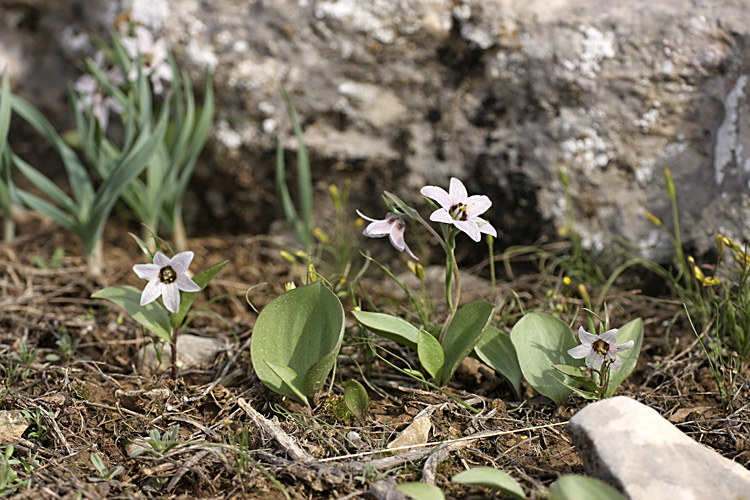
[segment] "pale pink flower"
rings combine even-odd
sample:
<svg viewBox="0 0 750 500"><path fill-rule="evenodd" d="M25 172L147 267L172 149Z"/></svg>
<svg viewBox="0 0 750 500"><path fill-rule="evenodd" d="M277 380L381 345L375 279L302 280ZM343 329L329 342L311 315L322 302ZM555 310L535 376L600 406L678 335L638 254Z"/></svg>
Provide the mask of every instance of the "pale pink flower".
<svg viewBox="0 0 750 500"><path fill-rule="evenodd" d="M357 214L364 220L370 221L370 224L363 231L364 236L376 238L388 235L391 243L395 248L401 252L405 250L414 260L419 260L408 247L405 241L404 235L406 227L406 223L403 215L398 215L388 212L383 220L378 220L367 217L357 210Z"/></svg>
<svg viewBox="0 0 750 500"><path fill-rule="evenodd" d="M585 358L585 363L587 367L599 370L604 363L610 365L612 371L617 370L622 364L622 362L616 353L622 351L632 348L634 345L634 341L630 340L624 344L618 345L616 341L617 329L611 329L599 335L592 334L579 327L578 336L581 344L567 351L570 356L576 359Z"/></svg>
<svg viewBox="0 0 750 500"><path fill-rule="evenodd" d="M93 116L97 119L102 131L106 131L108 126L110 109L118 114L123 112L124 108L114 97L106 95L100 83L93 75L85 74L78 78L72 87L80 94L80 99L78 105L80 109L85 108L90 109ZM98 68L102 69L106 77L114 86L118 86L125 82L121 69L116 67L109 69L105 69L106 55L103 51L98 51L94 57L94 61Z"/></svg>
<svg viewBox="0 0 750 500"><path fill-rule="evenodd" d="M128 80L132 82L138 79L138 57L140 56L144 75L150 77L154 94L160 95L165 90L161 80L171 82L173 78L173 72L167 57L167 47L164 39L155 40L151 32L142 25L136 25L133 30L135 37L122 37L121 43L134 63L128 75Z"/></svg>
<svg viewBox="0 0 750 500"><path fill-rule="evenodd" d="M200 287L189 277L185 274L195 254L189 251L176 254L171 260L161 252L155 252L153 264L143 264L135 265L133 269L139 278L149 280L141 295L140 305L143 306L156 300L159 296L163 297L164 304L171 313L178 313L180 304L180 290L188 292L195 292L200 291Z"/></svg>
<svg viewBox="0 0 750 500"><path fill-rule="evenodd" d="M493 226L479 216L488 210L492 204L491 200L485 195L475 195L469 196L463 183L458 178L451 178L448 193L442 188L434 186L426 186L421 189L421 194L436 201L441 207L433 212L430 216L431 221L455 225L460 230L464 232L476 242L480 241L480 233L489 234L496 237L497 233Z"/></svg>

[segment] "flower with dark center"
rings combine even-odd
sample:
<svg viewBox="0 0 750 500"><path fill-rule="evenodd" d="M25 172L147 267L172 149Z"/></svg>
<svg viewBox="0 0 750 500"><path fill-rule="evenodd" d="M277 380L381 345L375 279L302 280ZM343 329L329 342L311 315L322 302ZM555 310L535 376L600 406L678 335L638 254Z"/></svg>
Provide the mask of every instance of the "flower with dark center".
<svg viewBox="0 0 750 500"><path fill-rule="evenodd" d="M195 253L188 251L176 254L173 258L169 258L161 252L155 252L153 264L142 264L136 265L132 268L140 278L149 280L141 295L140 305L143 306L156 300L159 296L163 297L164 304L171 313L178 313L180 304L180 290L188 292L198 292L200 288L186 273Z"/></svg>
<svg viewBox="0 0 750 500"><path fill-rule="evenodd" d="M578 337L581 344L567 351L570 356L576 359L585 358L585 365L595 370L599 370L603 364L609 365L612 371L616 370L623 364L617 353L634 347L634 341L630 340L624 344L618 345L616 341L617 329L611 329L599 335L592 334L579 327Z"/></svg>
<svg viewBox="0 0 750 500"><path fill-rule="evenodd" d="M426 186L421 189L421 194L436 201L441 207L433 212L430 217L432 221L455 225L460 230L464 232L476 242L480 240L482 232L497 237L496 231L490 223L479 216L488 210L492 204L491 200L485 195L475 195L469 196L463 183L458 178L451 178L448 192L438 186Z"/></svg>
<svg viewBox="0 0 750 500"><path fill-rule="evenodd" d="M367 217L357 210L357 213L361 218L370 222L363 232L364 236L375 238L382 237L388 235L391 243L395 248L401 252L405 250L414 260L419 260L409 248L405 242L404 234L406 227L406 223L403 215L398 215L388 212L383 220L378 220Z"/></svg>

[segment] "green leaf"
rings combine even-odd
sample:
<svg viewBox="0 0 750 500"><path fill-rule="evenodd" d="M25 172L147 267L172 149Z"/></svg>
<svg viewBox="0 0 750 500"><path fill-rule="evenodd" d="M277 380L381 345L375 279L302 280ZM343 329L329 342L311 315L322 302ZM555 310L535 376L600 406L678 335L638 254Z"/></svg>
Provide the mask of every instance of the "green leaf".
<svg viewBox="0 0 750 500"><path fill-rule="evenodd" d="M385 338L406 346L416 351L419 337L419 329L412 325L412 324L401 318L382 313L362 311L351 311L354 318L367 329Z"/></svg>
<svg viewBox="0 0 750 500"><path fill-rule="evenodd" d="M488 326L483 335L475 347L474 351L479 359L508 381L512 388L516 397L520 397L521 393L521 384L522 374L517 355L510 337L498 329L492 326Z"/></svg>
<svg viewBox="0 0 750 500"><path fill-rule="evenodd" d="M404 494L416 500L444 500L445 498L444 494L437 486L419 482L413 482L411 483L404 483L395 486L395 489Z"/></svg>
<svg viewBox="0 0 750 500"><path fill-rule="evenodd" d="M571 359L575 367L583 365L583 360L573 360L566 352L577 345L576 339L568 325L557 318L546 314L538 313L527 313L513 328L511 332L511 339L516 351L520 367L525 378L536 391L552 400L560 406L572 391L555 377L556 372L552 365L571 364ZM565 379L566 384L572 384L573 380Z"/></svg>
<svg viewBox="0 0 750 500"><path fill-rule="evenodd" d="M107 288L93 293L91 298L105 299L119 306L123 309L135 320L165 342L170 342L172 335L172 329L170 325L168 312L155 301L150 303L145 306L140 306L141 291L131 286L120 286Z"/></svg>
<svg viewBox="0 0 750 500"><path fill-rule="evenodd" d="M196 292L188 292L180 291L180 307L178 312L170 315L170 319L172 327L177 327L181 325L190 308L200 292L204 290L209 283L229 261L225 260L213 266L207 270L195 276L193 280L201 289Z"/></svg>
<svg viewBox="0 0 750 500"><path fill-rule="evenodd" d="M439 384L442 386L448 383L457 368L478 343L493 314L494 308L489 302L477 301L465 305L457 311L446 332L442 347L445 355L445 361Z"/></svg>
<svg viewBox="0 0 750 500"><path fill-rule="evenodd" d="M304 393L303 386L299 376L289 367L280 365L266 360L265 362L272 371L277 375L295 396L298 399L305 404L309 406L308 400Z"/></svg>
<svg viewBox="0 0 750 500"><path fill-rule="evenodd" d="M550 488L549 500L625 500L625 496L609 485L597 479L587 477L578 475L564 475L554 482Z"/></svg>
<svg viewBox="0 0 750 500"><path fill-rule="evenodd" d="M526 497L521 487L516 480L506 473L501 470L490 467L476 467L454 475L451 482L486 487L501 492L506 495L522 500Z"/></svg>
<svg viewBox="0 0 750 500"><path fill-rule="evenodd" d="M419 333L417 349L419 359L421 364L428 373L436 380L438 380L444 366L445 357L442 347L437 339L431 334L424 330L420 330Z"/></svg>
<svg viewBox="0 0 750 500"><path fill-rule="evenodd" d="M356 380L351 379L345 383L345 403L347 407L359 421L365 421L368 412L369 398L366 390L363 385Z"/></svg>
<svg viewBox="0 0 750 500"><path fill-rule="evenodd" d="M278 393L308 403L289 389L278 374L269 368L269 363L288 368L303 382L302 388L305 397L310 397L315 389L323 383L333 365L343 340L344 324L344 312L340 300L319 280L309 285L290 290L272 301L259 315L254 328L251 349L252 364L260 380L269 388Z"/></svg>
<svg viewBox="0 0 750 500"><path fill-rule="evenodd" d="M622 383L626 379L631 375L636 365L642 345L644 332L642 318L637 318L618 329L617 336L617 344L623 344L630 340L634 340L634 346L630 349L617 353L622 362L622 364L618 370L611 372L609 384L605 393L606 397L611 397Z"/></svg>

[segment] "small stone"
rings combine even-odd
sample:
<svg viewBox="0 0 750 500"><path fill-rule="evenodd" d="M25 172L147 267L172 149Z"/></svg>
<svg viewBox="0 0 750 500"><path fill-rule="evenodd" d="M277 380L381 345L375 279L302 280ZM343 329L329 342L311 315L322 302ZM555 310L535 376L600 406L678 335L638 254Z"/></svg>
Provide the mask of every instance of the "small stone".
<svg viewBox="0 0 750 500"><path fill-rule="evenodd" d="M570 419L568 429L588 475L601 479L621 491L631 500L649 500L661 498L678 498L682 500L750 498L750 471L691 439L652 409L627 397L621 396L590 404Z"/></svg>
<svg viewBox="0 0 750 500"><path fill-rule="evenodd" d="M387 449L391 449L409 446L420 445L427 442L429 433L432 427L431 420L428 414L414 419L396 438L387 445Z"/></svg>
<svg viewBox="0 0 750 500"><path fill-rule="evenodd" d="M21 410L10 410L8 411L0 411L0 441L11 443L17 442L29 425L27 420L23 416Z"/></svg>
<svg viewBox="0 0 750 500"><path fill-rule="evenodd" d="M218 355L226 350L225 344L221 339L201 337L189 334L180 334L178 338L177 361L178 370L197 369L209 369ZM149 344L141 348L135 355L136 371L140 374L147 377L165 372L171 368L171 345L165 343L161 348L161 360L160 364L154 346Z"/></svg>
<svg viewBox="0 0 750 500"><path fill-rule="evenodd" d="M115 395L122 406L133 411L139 411L144 409L148 405L164 405L171 395L171 390L164 388L157 388L148 390L116 390Z"/></svg>

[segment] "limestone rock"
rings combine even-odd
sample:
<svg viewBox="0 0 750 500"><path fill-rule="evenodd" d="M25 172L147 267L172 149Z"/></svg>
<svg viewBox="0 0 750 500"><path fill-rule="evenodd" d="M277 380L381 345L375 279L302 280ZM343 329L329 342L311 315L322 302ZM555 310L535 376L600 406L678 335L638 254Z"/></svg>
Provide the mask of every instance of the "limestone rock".
<svg viewBox="0 0 750 500"><path fill-rule="evenodd" d="M82 11L78 0L58 0L52 9L33 2L0 2L0 60L7 59L17 92L48 109L53 99L62 104L79 59L93 48L84 35L89 30L103 36L121 10L133 10L132 18L161 32L170 42L180 64L199 81L204 67L214 68L218 120L208 150L197 167L186 220L202 231L264 232L281 213L272 182L277 135L292 158L296 147L279 87L286 87L307 133L316 189L316 209L328 206L327 184L351 179L354 208L376 213L384 210L380 194L385 189L419 204L418 188L426 184L447 186L450 175L463 179L470 193L486 193L495 203L486 216L500 232L496 248L535 242L568 224L569 204L557 169L567 171L578 229L586 246L597 250L622 237L650 256L670 247L669 237L643 216L644 208L670 221L670 207L662 173L669 166L675 179L685 242L701 253L712 247L716 231L741 240L750 214L750 86L746 61L750 60L750 4L745 0L694 0L688 9L674 0L636 0L620 3L601 0L405 0L358 2L339 0L253 2L176 0L98 0Z"/></svg>
<svg viewBox="0 0 750 500"><path fill-rule="evenodd" d="M209 369L218 355L226 350L225 344L221 339L201 337L189 334L180 334L178 339L177 364L179 370L194 369ZM144 345L135 355L136 370L139 374L147 377L167 371L171 368L171 348L170 344L164 344L161 353L162 361L160 365L153 345Z"/></svg>
<svg viewBox="0 0 750 500"><path fill-rule="evenodd" d="M392 449L423 444L427 442L429 434L432 428L431 417L428 415L422 415L417 417L403 430L399 434L396 438L387 445L386 449Z"/></svg>
<svg viewBox="0 0 750 500"><path fill-rule="evenodd" d="M648 500L660 498L678 498L682 500L750 498L750 471L693 440L660 416L656 411L629 398L621 396L590 404L571 418L568 429L584 464L587 474L605 481L624 493L632 500Z"/></svg>
<svg viewBox="0 0 750 500"><path fill-rule="evenodd" d="M29 426L29 421L23 417L21 410L4 410L0 412L0 441L14 443L18 441L18 440Z"/></svg>

